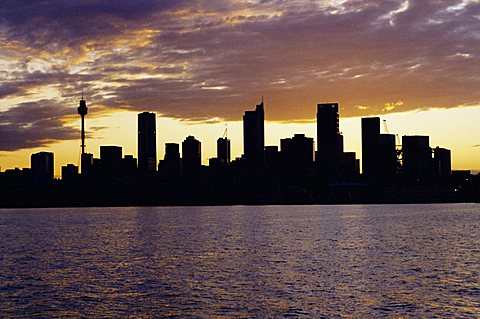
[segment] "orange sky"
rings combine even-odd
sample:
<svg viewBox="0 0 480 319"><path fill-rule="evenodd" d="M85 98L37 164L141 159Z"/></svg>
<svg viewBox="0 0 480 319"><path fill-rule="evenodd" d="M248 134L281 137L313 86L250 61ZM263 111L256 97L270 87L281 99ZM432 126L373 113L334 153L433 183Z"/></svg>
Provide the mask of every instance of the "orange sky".
<svg viewBox="0 0 480 319"><path fill-rule="evenodd" d="M57 166L78 160L79 120L75 110L83 89L90 109L88 116L89 150L96 154L100 144L123 144L126 152L136 155L135 128L136 112L151 111L158 113L159 158L166 140L179 143L190 133L203 141L204 162L214 154L214 140L222 134L225 121L229 123L234 155L240 155L242 142L240 121L245 110L252 109L262 96L267 97L267 144L279 144L279 138L302 132L314 137L315 104L326 102L339 102L347 149L359 152L359 117L376 115L387 118L390 131L400 134L430 134L432 146L440 145L452 149L453 168L478 170L479 130L473 123L479 119L480 91L479 21L480 0L424 1L402 0L380 1L327 0L313 1L254 0L176 1L120 0L114 1L26 1L8 2L0 6L0 33L3 40L0 45L0 169L29 166L29 155L42 149L56 152Z"/></svg>

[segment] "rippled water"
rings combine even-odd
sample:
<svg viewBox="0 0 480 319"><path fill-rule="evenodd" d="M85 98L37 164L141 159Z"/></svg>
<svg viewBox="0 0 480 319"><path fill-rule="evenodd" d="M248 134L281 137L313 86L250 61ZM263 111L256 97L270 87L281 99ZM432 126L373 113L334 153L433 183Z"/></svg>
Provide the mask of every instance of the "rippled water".
<svg viewBox="0 0 480 319"><path fill-rule="evenodd" d="M443 205L281 206L248 207L82 208L0 210L0 317L36 318L75 317L190 318L471 318L480 316L480 206L473 204Z"/></svg>

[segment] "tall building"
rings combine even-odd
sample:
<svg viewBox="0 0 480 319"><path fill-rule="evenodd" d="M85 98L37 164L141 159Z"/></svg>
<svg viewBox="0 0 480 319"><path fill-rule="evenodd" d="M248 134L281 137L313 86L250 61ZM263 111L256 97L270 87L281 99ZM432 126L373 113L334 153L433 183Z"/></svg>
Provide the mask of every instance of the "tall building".
<svg viewBox="0 0 480 319"><path fill-rule="evenodd" d="M197 140L192 136L188 136L182 143L182 160L183 172L185 176L190 176L194 175L198 173L201 167L201 142Z"/></svg>
<svg viewBox="0 0 480 319"><path fill-rule="evenodd" d="M369 118L361 118L362 148L362 174L369 179L373 179L377 178L378 166L379 159L378 158L379 152L378 152L380 140L380 117L373 117Z"/></svg>
<svg viewBox="0 0 480 319"><path fill-rule="evenodd" d="M406 177L414 179L422 179L431 177L433 171L432 168L432 151L429 145L429 136L403 136L402 139L403 167L403 172Z"/></svg>
<svg viewBox="0 0 480 319"><path fill-rule="evenodd" d="M248 162L253 163L264 163L264 147L265 143L264 124L264 105L263 100L260 104L256 105L255 111L246 111L243 117L244 153L244 157Z"/></svg>
<svg viewBox="0 0 480 319"><path fill-rule="evenodd" d="M179 144L173 143L165 143L165 152L164 159L160 161L159 166L159 170L162 177L169 179L178 178L181 174L181 161L179 149Z"/></svg>
<svg viewBox="0 0 480 319"><path fill-rule="evenodd" d="M338 168L341 156L343 152L343 137L340 133L339 128L339 122L338 103L317 104L317 158L316 160L321 170L328 173L331 177Z"/></svg>
<svg viewBox="0 0 480 319"><path fill-rule="evenodd" d="M31 171L34 184L44 184L48 183L52 181L54 177L54 154L50 152L38 152L40 153L35 153L31 155Z"/></svg>
<svg viewBox="0 0 480 319"><path fill-rule="evenodd" d="M61 170L62 172L62 181L67 182L71 182L76 181L76 180L78 177L78 166L77 166L73 164L67 164L66 166L62 166Z"/></svg>
<svg viewBox="0 0 480 319"><path fill-rule="evenodd" d="M92 174L93 164L93 154L89 153L84 153L82 154L81 155L81 172L82 176L89 176Z"/></svg>
<svg viewBox="0 0 480 319"><path fill-rule="evenodd" d="M140 171L145 172L152 171L156 171L157 160L156 153L156 117L155 113L144 112L139 114L138 115L138 167Z"/></svg>
<svg viewBox="0 0 480 319"><path fill-rule="evenodd" d="M105 177L117 177L121 175L122 171L122 147L118 146L100 146L100 162L101 168L100 166L101 174Z"/></svg>
<svg viewBox="0 0 480 319"><path fill-rule="evenodd" d="M289 166L306 168L307 167L312 166L314 159L314 139L307 137L303 134L295 134L293 138L289 138L281 139L281 150L280 152L282 161Z"/></svg>
<svg viewBox="0 0 480 319"><path fill-rule="evenodd" d="M222 138L218 138L217 141L217 157L223 164L227 164L230 163L231 156L230 145L230 140L226 137Z"/></svg>
<svg viewBox="0 0 480 319"><path fill-rule="evenodd" d="M443 178L450 177L452 173L451 168L451 151L447 149L438 147L437 147L433 149L434 159L434 165L435 175L441 178Z"/></svg>
<svg viewBox="0 0 480 319"><path fill-rule="evenodd" d="M377 166L379 178L386 180L389 180L395 176L397 172L397 163L396 142L396 138L394 134L380 134L379 137L378 151L377 152L378 166Z"/></svg>

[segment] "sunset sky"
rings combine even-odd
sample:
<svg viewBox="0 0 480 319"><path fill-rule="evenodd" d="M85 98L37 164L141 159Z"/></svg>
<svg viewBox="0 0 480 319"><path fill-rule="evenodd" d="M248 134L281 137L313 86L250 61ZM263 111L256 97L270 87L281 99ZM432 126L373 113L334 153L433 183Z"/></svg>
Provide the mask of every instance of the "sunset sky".
<svg viewBox="0 0 480 319"><path fill-rule="evenodd" d="M203 161L215 155L215 140L222 135L227 122L235 158L242 153L242 115L265 97L267 145L279 145L279 139L300 132L315 138L316 103L336 102L340 104L341 128L345 136L346 151L355 151L360 159L360 117L379 116L386 121L389 131L401 135L430 135L430 145L451 148L453 169L480 170L480 0L384 0L380 1L340 0L323 1L281 0L236 1L220 0L187 1L119 0L112 1L88 0L3 0L0 5L0 164L2 171L9 168L30 166L30 154L42 150L55 152L56 175L60 174L60 166L69 163L78 164L80 145L80 118L75 112L83 89L89 110L87 117L87 151L99 157L99 145L123 145L125 154L136 154L136 113L144 111L157 112L158 158L163 158L165 141L181 143L188 134L202 141Z"/></svg>

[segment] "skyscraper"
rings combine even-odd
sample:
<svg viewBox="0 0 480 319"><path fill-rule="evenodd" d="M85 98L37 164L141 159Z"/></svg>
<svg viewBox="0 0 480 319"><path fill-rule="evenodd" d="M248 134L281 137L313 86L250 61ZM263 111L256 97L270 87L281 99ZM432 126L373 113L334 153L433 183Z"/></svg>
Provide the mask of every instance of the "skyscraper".
<svg viewBox="0 0 480 319"><path fill-rule="evenodd" d="M314 156L314 139L307 137L303 134L294 134L294 138L289 138L281 139L281 149L280 153L282 159L285 164L291 167L300 167L305 168L310 166L313 164Z"/></svg>
<svg viewBox="0 0 480 319"><path fill-rule="evenodd" d="M432 157L432 151L429 145L429 136L403 136L402 139L403 167L403 171L405 176L412 179L422 179L431 177L433 172L432 165L433 164Z"/></svg>
<svg viewBox="0 0 480 319"><path fill-rule="evenodd" d="M100 146L100 160L101 170L100 174L104 177L109 178L115 178L121 175L122 171L122 147L118 146Z"/></svg>
<svg viewBox="0 0 480 319"><path fill-rule="evenodd" d="M450 177L451 175L451 151L447 149L438 147L437 147L433 149L434 157L434 174L439 177L443 178Z"/></svg>
<svg viewBox="0 0 480 319"><path fill-rule="evenodd" d="M264 105L263 100L260 104L256 105L255 111L246 111L243 117L244 150L244 156L246 160L252 163L264 163L264 146L265 142L264 129Z"/></svg>
<svg viewBox="0 0 480 319"><path fill-rule="evenodd" d="M339 128L339 122L338 103L317 104L317 158L316 160L322 171L327 172L330 176L338 169L341 156L343 152L343 137L340 133Z"/></svg>
<svg viewBox="0 0 480 319"><path fill-rule="evenodd" d="M380 140L380 117L372 117L370 118L362 118L361 121L362 143L362 174L368 178L372 179L377 177L378 167L378 158L379 152L378 152Z"/></svg>
<svg viewBox="0 0 480 319"><path fill-rule="evenodd" d="M201 167L201 142L197 140L192 136L188 136L182 143L182 158L183 172L185 176L190 176L194 175L198 173Z"/></svg>
<svg viewBox="0 0 480 319"><path fill-rule="evenodd" d="M54 154L50 152L38 152L40 153L35 153L31 155L31 167L33 182L36 184L44 184L48 183L52 181L54 176Z"/></svg>
<svg viewBox="0 0 480 319"><path fill-rule="evenodd" d="M175 179L180 177L181 173L181 161L179 149L179 144L175 143L165 143L165 152L164 159L160 161L159 168L160 175L165 178L170 179Z"/></svg>
<svg viewBox="0 0 480 319"><path fill-rule="evenodd" d="M230 144L230 140L226 137L222 138L218 138L217 141L217 158L225 164L231 163L230 162L231 157Z"/></svg>
<svg viewBox="0 0 480 319"><path fill-rule="evenodd" d="M155 113L145 112L138 114L138 164L139 170L143 172L156 171L157 160L156 153L156 117Z"/></svg>

